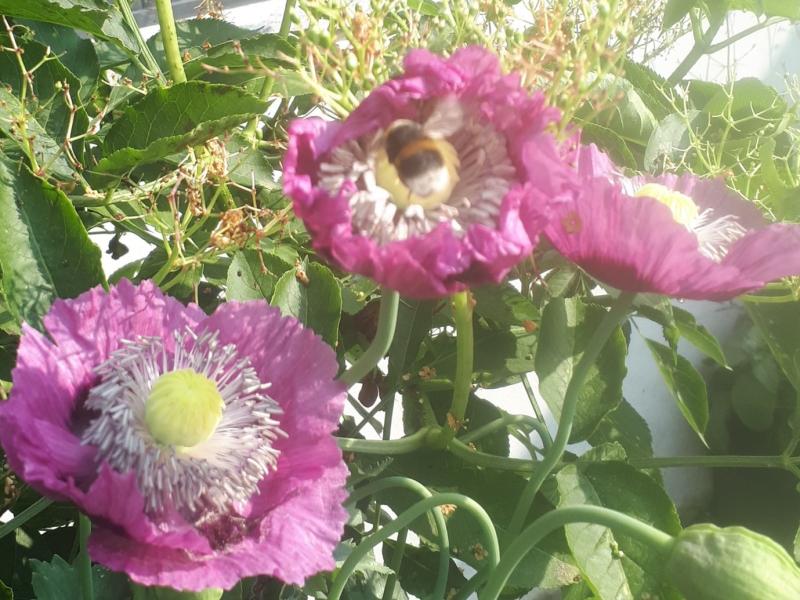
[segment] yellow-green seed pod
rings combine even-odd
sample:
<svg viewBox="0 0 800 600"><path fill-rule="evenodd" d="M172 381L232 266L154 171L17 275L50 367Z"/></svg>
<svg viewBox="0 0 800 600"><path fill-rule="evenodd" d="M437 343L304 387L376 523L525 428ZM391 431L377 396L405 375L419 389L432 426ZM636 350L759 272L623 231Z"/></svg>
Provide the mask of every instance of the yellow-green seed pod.
<svg viewBox="0 0 800 600"><path fill-rule="evenodd" d="M689 600L800 600L800 568L784 549L770 538L741 527L720 528L709 524L702 524L687 528L677 536L666 566L665 574L673 585Z"/></svg>

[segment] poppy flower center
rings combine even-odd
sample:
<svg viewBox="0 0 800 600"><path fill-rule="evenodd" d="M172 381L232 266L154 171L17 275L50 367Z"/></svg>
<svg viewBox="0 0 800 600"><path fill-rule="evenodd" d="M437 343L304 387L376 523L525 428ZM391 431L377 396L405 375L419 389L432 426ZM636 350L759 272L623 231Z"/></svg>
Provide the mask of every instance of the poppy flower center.
<svg viewBox="0 0 800 600"><path fill-rule="evenodd" d="M348 198L353 230L383 245L428 233L445 223L458 236L463 236L470 226L478 224L496 228L503 199L517 180L517 172L507 152L505 136L475 110L455 98L447 97L429 101L422 106L415 120L397 119L385 128L349 141L333 149L320 166L320 186L333 196L339 195L345 182L353 185L356 191Z"/></svg>
<svg viewBox="0 0 800 600"><path fill-rule="evenodd" d="M636 197L649 197L654 199L663 204L669 208L675 221L688 228L699 217L699 211L697 206L693 200L688 196L680 192L672 190L663 185L655 183L647 183L638 189L635 194Z"/></svg>
<svg viewBox="0 0 800 600"><path fill-rule="evenodd" d="M224 403L215 383L206 377L189 369L183 369L161 375L152 385L150 394L145 403L145 420L148 429L153 438L160 443L180 447L191 447L210 438L222 416Z"/></svg>
<svg viewBox="0 0 800 600"><path fill-rule="evenodd" d="M95 371L101 381L89 391L85 406L98 414L82 434L82 442L97 448L97 458L121 473L135 472L148 514L156 517L174 510L194 521L206 521L214 515L226 514L232 505L246 502L257 492L260 483L277 462L279 453L273 442L283 434L275 418L282 410L266 392L270 385L261 380L247 357L239 356L235 344L220 344L217 331L198 334L187 328L176 332L172 341L153 336L124 341Z"/></svg>
<svg viewBox="0 0 800 600"><path fill-rule="evenodd" d="M720 262L726 256L731 245L746 234L746 230L735 215L724 214L720 216L711 207L701 210L692 198L682 193L657 183L646 183L635 192L634 197L649 197L663 204L669 208L675 221L697 237L699 251L706 257L716 262Z"/></svg>

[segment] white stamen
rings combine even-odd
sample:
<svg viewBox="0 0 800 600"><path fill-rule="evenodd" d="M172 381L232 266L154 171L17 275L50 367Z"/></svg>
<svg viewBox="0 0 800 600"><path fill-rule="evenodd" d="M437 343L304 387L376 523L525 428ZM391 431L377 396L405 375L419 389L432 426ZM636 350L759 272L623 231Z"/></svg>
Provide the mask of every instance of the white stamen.
<svg viewBox="0 0 800 600"><path fill-rule="evenodd" d="M106 461L121 474L134 469L149 514L156 517L172 507L190 519L208 518L209 513L225 512L233 503L246 502L257 490L258 484L277 462L279 452L272 447L276 437L284 435L274 417L282 411L276 402L265 393L271 384L260 381L248 358L238 356L235 345L219 345L218 332L205 331L198 336L188 328L174 333L174 349L169 351L160 337L141 337L135 340L122 340L121 347L94 370L102 381L90 391L85 406L100 413L83 433L82 442L97 447L99 459ZM148 430L145 420L145 405L153 384L162 374L181 369L191 369L215 382L224 404L221 418L210 438L189 448L174 447L157 443Z"/></svg>
<svg viewBox="0 0 800 600"><path fill-rule="evenodd" d="M701 253L718 263L725 257L731 244L746 234L746 229L738 222L738 218L733 215L724 215L714 219L714 209L706 208L687 226L696 235Z"/></svg>

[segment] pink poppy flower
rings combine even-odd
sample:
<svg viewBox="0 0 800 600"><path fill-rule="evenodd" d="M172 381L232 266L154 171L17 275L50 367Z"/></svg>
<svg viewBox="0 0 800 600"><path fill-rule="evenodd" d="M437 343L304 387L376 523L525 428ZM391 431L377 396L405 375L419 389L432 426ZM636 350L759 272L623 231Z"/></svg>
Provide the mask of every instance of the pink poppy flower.
<svg viewBox="0 0 800 600"><path fill-rule="evenodd" d="M543 232L557 250L597 279L618 289L635 292L652 292L680 298L722 300L759 288L769 281L800 273L800 226L787 224L768 224L754 206L718 180L701 179L692 175L626 178L622 175L607 156L593 145L581 147L575 154L579 179L567 185L548 207L550 217ZM543 214L535 201L528 205L534 234L538 231Z"/></svg>
<svg viewBox="0 0 800 600"><path fill-rule="evenodd" d="M288 147L284 162L284 190L294 201L294 209L312 236L314 248L345 271L362 274L405 295L418 298L441 297L470 286L498 281L531 251L531 239L520 219L520 205L529 199L531 189L538 189L547 198L555 181L568 175L552 136L544 130L559 117L558 111L545 106L542 95L529 96L520 86L517 75L502 75L497 57L480 47L467 47L446 59L420 49L406 55L403 73L374 90L344 122L334 122L313 118L296 120L290 126Z"/></svg>
<svg viewBox="0 0 800 600"><path fill-rule="evenodd" d="M343 387L334 381L337 365L333 352L313 333L262 302L226 303L208 317L196 305L185 307L146 282L136 287L125 280L108 292L96 288L73 300L57 300L44 320L47 336L24 325L10 398L0 405L0 439L10 465L27 483L51 498L73 501L94 523L88 549L93 560L114 570L126 572L136 583L196 591L211 587L228 588L247 575L268 574L292 584L302 584L307 576L335 567L332 554L343 530L346 469L332 434L343 409Z"/></svg>

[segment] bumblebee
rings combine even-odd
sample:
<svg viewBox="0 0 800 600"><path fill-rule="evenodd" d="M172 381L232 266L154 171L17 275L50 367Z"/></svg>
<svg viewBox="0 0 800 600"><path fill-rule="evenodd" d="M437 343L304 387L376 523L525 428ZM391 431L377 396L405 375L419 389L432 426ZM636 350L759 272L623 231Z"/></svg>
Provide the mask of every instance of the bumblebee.
<svg viewBox="0 0 800 600"><path fill-rule="evenodd" d="M444 99L437 104L429 117L422 123L405 119L398 119L391 123L384 133L376 162L376 183L391 194L394 202L404 208L414 204L427 208L435 207L448 199L459 179L458 170L460 163L456 149L445 139L460 129L463 119L463 113L456 99Z"/></svg>

